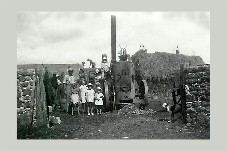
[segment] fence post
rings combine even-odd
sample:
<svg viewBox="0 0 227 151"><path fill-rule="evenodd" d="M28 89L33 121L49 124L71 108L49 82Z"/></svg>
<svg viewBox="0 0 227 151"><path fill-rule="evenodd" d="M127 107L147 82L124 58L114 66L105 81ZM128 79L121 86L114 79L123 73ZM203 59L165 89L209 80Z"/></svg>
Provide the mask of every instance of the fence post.
<svg viewBox="0 0 227 151"><path fill-rule="evenodd" d="M183 123L187 123L186 116L186 101L185 86L185 77L184 68L184 64L181 64L180 67L180 89L181 101L182 113Z"/></svg>
<svg viewBox="0 0 227 151"><path fill-rule="evenodd" d="M175 92L176 94L175 88L176 90L175 79L173 82L173 87L172 96L174 104L176 104L176 95Z"/></svg>
<svg viewBox="0 0 227 151"><path fill-rule="evenodd" d="M37 77L36 82L36 89L35 87L36 91L35 90L36 98L36 110L37 122L37 126L42 126L47 125L47 110L46 99L45 88L43 82L43 71L37 70L36 77Z"/></svg>

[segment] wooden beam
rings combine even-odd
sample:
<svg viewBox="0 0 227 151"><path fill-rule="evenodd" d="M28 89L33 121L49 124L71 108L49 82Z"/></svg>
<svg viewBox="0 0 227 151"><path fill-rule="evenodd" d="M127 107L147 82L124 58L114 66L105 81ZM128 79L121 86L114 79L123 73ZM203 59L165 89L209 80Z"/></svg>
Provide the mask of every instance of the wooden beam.
<svg viewBox="0 0 227 151"><path fill-rule="evenodd" d="M183 123L187 123L186 116L186 101L185 86L185 79L184 68L184 64L181 64L180 67L180 88L181 98L182 112Z"/></svg>

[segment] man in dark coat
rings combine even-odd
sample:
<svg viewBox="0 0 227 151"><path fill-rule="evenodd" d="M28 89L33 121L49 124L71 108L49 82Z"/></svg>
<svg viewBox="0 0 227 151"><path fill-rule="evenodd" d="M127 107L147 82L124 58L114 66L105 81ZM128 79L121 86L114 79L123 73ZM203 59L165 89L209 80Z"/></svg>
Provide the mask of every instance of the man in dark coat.
<svg viewBox="0 0 227 151"><path fill-rule="evenodd" d="M53 75L51 79L51 83L53 92L52 98L55 106L56 105L59 106L60 105L57 99L57 95L58 85L58 80L56 74L57 73L53 73Z"/></svg>
<svg viewBox="0 0 227 151"><path fill-rule="evenodd" d="M46 101L47 113L48 119L49 117L49 107L47 106L52 106L53 104L53 100L51 99L52 93L52 89L51 82L49 77L49 73L47 67L45 67L45 71L43 81L45 89L46 97Z"/></svg>
<svg viewBox="0 0 227 151"><path fill-rule="evenodd" d="M48 106L52 106L53 102L52 98L51 100L52 92L52 88L49 76L49 73L47 67L45 67L45 71L44 78L43 80L46 94L46 101Z"/></svg>

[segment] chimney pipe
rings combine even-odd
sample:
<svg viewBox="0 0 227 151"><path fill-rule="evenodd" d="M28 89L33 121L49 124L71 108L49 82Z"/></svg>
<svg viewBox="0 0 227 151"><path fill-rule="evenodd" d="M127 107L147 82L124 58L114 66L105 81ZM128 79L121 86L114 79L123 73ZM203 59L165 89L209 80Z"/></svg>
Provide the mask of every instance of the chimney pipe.
<svg viewBox="0 0 227 151"><path fill-rule="evenodd" d="M111 62L115 62L116 60L116 16L112 15L111 16Z"/></svg>

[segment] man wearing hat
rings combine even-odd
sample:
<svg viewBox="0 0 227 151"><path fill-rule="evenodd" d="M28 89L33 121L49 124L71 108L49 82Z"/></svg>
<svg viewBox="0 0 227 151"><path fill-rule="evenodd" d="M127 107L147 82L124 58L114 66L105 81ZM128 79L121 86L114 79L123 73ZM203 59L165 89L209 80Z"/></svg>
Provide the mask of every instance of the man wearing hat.
<svg viewBox="0 0 227 151"><path fill-rule="evenodd" d="M107 55L105 54L103 54L102 57L101 70L102 74L102 78L106 77L105 76L105 73L109 71L109 64L107 60Z"/></svg>
<svg viewBox="0 0 227 151"><path fill-rule="evenodd" d="M63 80L64 90L65 88L66 100L66 110L68 113L68 109L71 97L72 88L74 83L76 83L76 80L74 76L73 75L73 69L70 67L68 67L68 74L66 74Z"/></svg>
<svg viewBox="0 0 227 151"><path fill-rule="evenodd" d="M94 98L95 92L92 88L93 85L90 83L87 85L88 88L86 92L86 99L88 107L87 112L88 110L88 115L94 115L93 110L94 102Z"/></svg>

